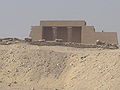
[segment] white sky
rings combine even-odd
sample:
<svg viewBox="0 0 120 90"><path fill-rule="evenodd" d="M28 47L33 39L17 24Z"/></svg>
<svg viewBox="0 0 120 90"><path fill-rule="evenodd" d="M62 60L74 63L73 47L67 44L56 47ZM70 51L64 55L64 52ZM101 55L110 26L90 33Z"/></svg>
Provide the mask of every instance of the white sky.
<svg viewBox="0 0 120 90"><path fill-rule="evenodd" d="M118 32L118 38L120 34L120 0L18 0L0 0L0 38L7 37L14 37L23 38L28 36L32 25L39 25L40 20L86 20L88 26L89 25L95 26L96 30L97 31L101 31L103 30L107 32Z"/></svg>

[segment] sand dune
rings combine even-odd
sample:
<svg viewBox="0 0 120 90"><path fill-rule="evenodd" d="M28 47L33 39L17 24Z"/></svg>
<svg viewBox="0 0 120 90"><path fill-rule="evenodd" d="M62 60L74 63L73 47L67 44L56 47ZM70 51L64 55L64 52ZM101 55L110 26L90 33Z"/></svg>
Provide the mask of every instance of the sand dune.
<svg viewBox="0 0 120 90"><path fill-rule="evenodd" d="M0 90L119 90L120 86L120 51L119 49L115 50L104 49L104 50L100 49L78 48L67 47L57 46L39 46L23 44L16 44L12 45L0 45Z"/></svg>

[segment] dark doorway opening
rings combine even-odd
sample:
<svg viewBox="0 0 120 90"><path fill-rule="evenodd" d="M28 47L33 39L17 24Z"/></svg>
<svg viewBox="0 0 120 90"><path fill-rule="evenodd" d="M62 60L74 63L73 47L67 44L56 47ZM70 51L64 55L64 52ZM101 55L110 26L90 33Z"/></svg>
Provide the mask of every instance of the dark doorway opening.
<svg viewBox="0 0 120 90"><path fill-rule="evenodd" d="M72 27L72 42L81 43L81 27Z"/></svg>
<svg viewBox="0 0 120 90"><path fill-rule="evenodd" d="M57 27L57 39L61 39L65 42L67 42L68 32L67 31L67 27Z"/></svg>
<svg viewBox="0 0 120 90"><path fill-rule="evenodd" d="M47 41L53 41L53 32L52 27L43 27L43 39L45 39Z"/></svg>

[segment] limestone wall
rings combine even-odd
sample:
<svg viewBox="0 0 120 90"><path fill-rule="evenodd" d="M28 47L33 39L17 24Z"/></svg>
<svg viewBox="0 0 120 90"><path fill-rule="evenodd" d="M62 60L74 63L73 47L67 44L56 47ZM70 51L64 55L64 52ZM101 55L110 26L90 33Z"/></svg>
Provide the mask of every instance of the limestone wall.
<svg viewBox="0 0 120 90"><path fill-rule="evenodd" d="M32 26L31 30L33 31L30 32L30 36L32 39L32 41L41 40L42 40L42 27L38 26Z"/></svg>
<svg viewBox="0 0 120 90"><path fill-rule="evenodd" d="M114 44L118 44L117 35L117 33L115 32L94 32L94 28L89 26L90 27L83 27L82 32L82 43L89 44L95 44L96 40L105 41L103 42Z"/></svg>

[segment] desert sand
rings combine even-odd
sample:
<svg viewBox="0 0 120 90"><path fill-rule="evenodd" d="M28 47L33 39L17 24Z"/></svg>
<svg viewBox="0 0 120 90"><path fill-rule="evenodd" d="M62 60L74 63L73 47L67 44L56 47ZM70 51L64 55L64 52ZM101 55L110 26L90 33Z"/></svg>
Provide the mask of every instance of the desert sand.
<svg viewBox="0 0 120 90"><path fill-rule="evenodd" d="M23 44L15 44L11 45L0 45L0 90L120 90L120 49L111 50L109 49L86 48L62 47L64 46L42 46Z"/></svg>

